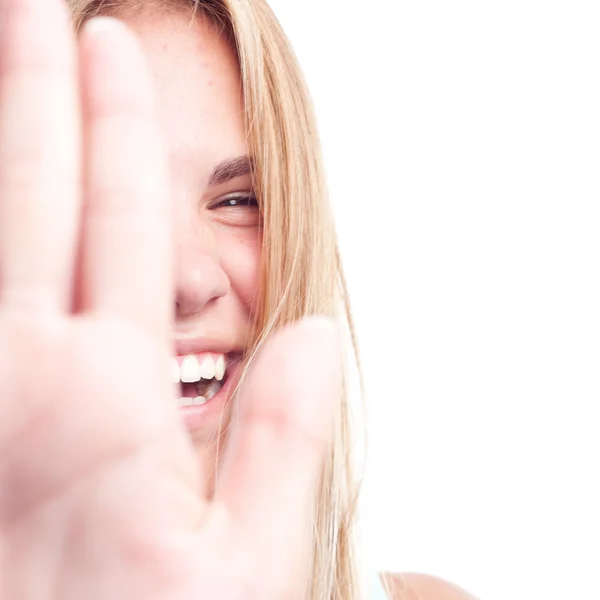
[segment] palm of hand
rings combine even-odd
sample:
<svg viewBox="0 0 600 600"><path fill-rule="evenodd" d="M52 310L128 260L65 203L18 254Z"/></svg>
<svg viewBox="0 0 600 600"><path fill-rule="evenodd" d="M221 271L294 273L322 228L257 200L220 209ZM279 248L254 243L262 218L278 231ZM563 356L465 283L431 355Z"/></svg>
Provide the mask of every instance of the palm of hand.
<svg viewBox="0 0 600 600"><path fill-rule="evenodd" d="M216 496L209 500L177 412L169 373L170 271L167 180L149 100L151 86L133 39L125 31L83 36L82 61L88 68L84 81L83 127L90 133L86 149L87 187L82 199L78 188L80 159L76 141L79 120L70 112L77 87L72 74L73 48L56 40L67 38L64 8L50 0L42 18L19 7L20 0L6 0L8 34L3 41L4 78L0 103L0 255L2 267L0 326L0 596L14 599L195 598L285 598L302 593L313 496L328 443L332 400L339 395L339 353L331 323L313 319L282 331L265 347L244 388ZM63 119L64 151L48 155L48 121ZM118 163L132 150L141 162L124 177ZM58 198L65 181L72 182L47 223L49 197ZM102 83L102 73L113 67L121 76L112 87ZM307 364L311 367L312 394L306 398L301 392ZM41 35L37 53L23 52L29 36ZM49 87L59 84L67 90L55 103ZM125 210L115 189L132 191ZM34 114L14 118L23 104ZM77 310L72 309L71 289L77 289ZM39 59L44 50L57 60ZM8 80L28 83L8 88ZM82 266L75 258L81 245ZM32 101L31 89L41 91Z"/></svg>

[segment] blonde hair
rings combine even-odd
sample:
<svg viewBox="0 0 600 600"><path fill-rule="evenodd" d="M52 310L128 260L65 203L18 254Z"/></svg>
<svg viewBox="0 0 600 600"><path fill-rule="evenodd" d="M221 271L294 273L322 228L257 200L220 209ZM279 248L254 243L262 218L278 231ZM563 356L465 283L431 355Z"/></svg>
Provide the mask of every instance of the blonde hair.
<svg viewBox="0 0 600 600"><path fill-rule="evenodd" d="M308 315L323 314L338 317L344 331L349 331L355 349L354 334L326 186L320 147L312 105L302 73L286 36L265 0L181 0L175 3L168 0L147 0L146 6L167 10L187 3L196 12L206 15L228 36L237 52L240 67L250 154L254 160L256 193L260 201L263 219L262 278L258 302L257 333L253 356L273 330ZM350 457L352 445L347 384L337 407L333 445L325 465L316 505L313 537L312 574L308 587L307 600L355 600L359 598L358 572L353 544L358 488ZM144 8L140 0L69 0L77 31L89 18L102 13L114 13L123 8L134 10Z"/></svg>

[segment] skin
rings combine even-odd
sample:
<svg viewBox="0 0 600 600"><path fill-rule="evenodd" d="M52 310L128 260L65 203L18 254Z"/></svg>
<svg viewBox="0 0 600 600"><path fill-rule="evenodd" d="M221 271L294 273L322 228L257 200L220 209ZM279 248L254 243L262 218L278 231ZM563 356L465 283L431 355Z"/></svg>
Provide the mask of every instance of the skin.
<svg viewBox="0 0 600 600"><path fill-rule="evenodd" d="M239 67L231 47L202 19L196 19L190 26L190 18L181 12L161 14L151 8L145 14L122 19L139 38L157 90L158 120L163 137L171 184L174 235L175 283L174 287L175 311L172 336L176 340L208 339L209 350L217 352L223 348L241 352L250 340L253 302L258 292L258 275L261 237L259 212L256 203L235 205L231 200L244 200L253 193L250 173L216 185L210 185L211 176L220 165L248 155L247 150ZM222 423L220 412L211 410L191 433L196 453L200 460L203 473L212 474L217 457L217 439Z"/></svg>
<svg viewBox="0 0 600 600"><path fill-rule="evenodd" d="M424 574L412 573L400 574L386 573L381 575L381 579L390 594L390 600L477 600L475 597L449 582L439 578Z"/></svg>
<svg viewBox="0 0 600 600"><path fill-rule="evenodd" d="M256 244L257 233L242 230L205 211L205 201L224 190L207 190L206 174L222 156L241 150L238 122L228 125L228 146L202 143L185 158L201 162L189 179L175 176L172 193L173 150L182 148L184 118L172 139L169 126L164 151L165 113L154 95L159 64L147 71L141 46L124 26L112 21L97 22L84 32L80 44L81 90L76 67L77 50L63 0L3 0L0 78L0 412L0 597L47 599L108 599L132 597L173 600L206 597L234 600L251 597L277 600L302 597L308 566L306 547L312 519L310 508L329 440L333 401L340 393L340 350L334 325L326 319L309 318L280 332L265 346L246 382L222 460L220 485L212 497L203 465L194 452L176 406L170 366L174 333L198 334L202 327L219 327L209 334L245 338L248 309L245 278L231 275ZM197 287L198 272L188 270L191 262L213 270L212 291ZM312 364L313 390L308 398L302 392L306 364ZM199 202L195 236L186 215L192 215L194 201ZM175 256L185 255L188 269L174 272ZM229 257L221 256L220 240L228 240ZM216 289L226 270L229 285Z"/></svg>
<svg viewBox="0 0 600 600"><path fill-rule="evenodd" d="M160 112L171 166L173 191L176 195L176 238L182 240L177 246L177 269L176 290L179 309L176 314L175 336L208 331L218 339L228 338L241 347L250 334L248 327L252 314L252 299L257 294L260 239L258 213L252 207L217 213L209 208L216 198L238 192L251 192L250 176L238 178L223 186L207 189L209 174L221 161L246 154L239 67L234 54L224 40L202 21L196 21L193 26L178 13L159 17L154 12L124 20L138 34L157 84ZM388 574L384 576L394 600L474 600L471 596L449 583L437 578L415 574ZM194 433L196 452L203 462L205 472L210 473L216 459L217 445L209 442L218 436L219 420L215 417ZM219 290L221 294L212 296L214 308L207 310L207 289ZM205 190L199 203L197 198L199 189Z"/></svg>
<svg viewBox="0 0 600 600"><path fill-rule="evenodd" d="M151 10L125 19L129 30L114 20L102 19L84 31L79 47L70 35L68 16L62 0L2 0L0 48L0 447L0 597L49 599L137 597L175 600L214 596L224 600L302 598L307 571L306 550L312 516L309 509L328 444L334 399L339 397L340 354L334 325L325 319L307 319L276 334L262 351L243 389L221 462L222 476L215 492L213 475L221 415L208 412L201 425L186 433L176 404L169 363L176 340L212 339L216 350L242 350L249 341L253 299L257 292L260 239L259 213L252 204L235 205L230 198L248 197L252 190L248 174L211 186L211 175L219 164L246 154L239 72L232 50L205 22ZM311 368L311 396L302 394L304 373ZM437 590L436 598L460 599Z"/></svg>

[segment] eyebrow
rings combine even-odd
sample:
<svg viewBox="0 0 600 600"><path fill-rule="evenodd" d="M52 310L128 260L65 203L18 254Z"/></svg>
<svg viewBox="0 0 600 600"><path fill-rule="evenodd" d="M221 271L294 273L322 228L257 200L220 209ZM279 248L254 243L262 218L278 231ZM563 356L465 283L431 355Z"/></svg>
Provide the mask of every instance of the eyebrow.
<svg viewBox="0 0 600 600"><path fill-rule="evenodd" d="M224 184L236 178L245 176L253 173L253 162L249 156L243 156L224 161L214 168L209 181L209 187L212 187Z"/></svg>

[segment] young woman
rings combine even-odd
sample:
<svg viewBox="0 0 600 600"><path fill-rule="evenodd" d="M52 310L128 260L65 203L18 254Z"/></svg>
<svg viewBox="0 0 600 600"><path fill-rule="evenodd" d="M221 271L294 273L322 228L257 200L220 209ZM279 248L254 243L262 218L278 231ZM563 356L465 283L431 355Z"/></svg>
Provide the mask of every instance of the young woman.
<svg viewBox="0 0 600 600"><path fill-rule="evenodd" d="M345 330L351 330L314 120L302 77L284 34L264 0L144 0L69 0L2 0L0 27L0 485L0 597L16 599L265 599L354 600L363 597L459 599L468 595L437 579L414 575L374 578L372 596L364 596L351 542L357 490L349 459L350 437L341 348Z"/></svg>

